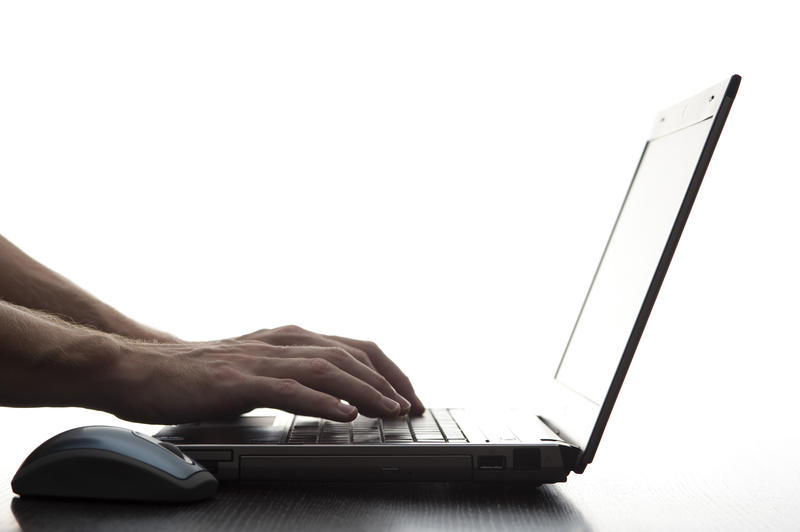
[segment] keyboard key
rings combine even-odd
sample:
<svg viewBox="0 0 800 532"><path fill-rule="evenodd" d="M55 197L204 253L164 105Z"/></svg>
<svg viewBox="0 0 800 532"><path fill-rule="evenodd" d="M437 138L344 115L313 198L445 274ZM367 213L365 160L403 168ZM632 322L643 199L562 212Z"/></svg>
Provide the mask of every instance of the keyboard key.
<svg viewBox="0 0 800 532"><path fill-rule="evenodd" d="M412 442L413 438L411 434L386 434L384 437L385 441L389 442L390 441L405 441Z"/></svg>
<svg viewBox="0 0 800 532"><path fill-rule="evenodd" d="M351 443L349 435L343 436L335 436L337 437L329 436L325 436L321 437L318 443L323 444L329 444L336 445L347 444Z"/></svg>
<svg viewBox="0 0 800 532"><path fill-rule="evenodd" d="M346 433L344 434L324 434L319 437L320 441L325 440L343 440L350 441L350 434Z"/></svg>
<svg viewBox="0 0 800 532"><path fill-rule="evenodd" d="M381 439L380 434L361 434L353 433L353 444L378 444L382 443Z"/></svg>
<svg viewBox="0 0 800 532"><path fill-rule="evenodd" d="M450 412L444 408L425 412L419 416L384 419L370 418L360 415L352 422L346 423L301 416L296 416L286 442L287 444L304 445L316 444L331 445L360 444L398 444L425 443L443 444L447 442L460 443L467 443L467 438ZM496 438L514 436L500 430L501 434L492 434Z"/></svg>
<svg viewBox="0 0 800 532"><path fill-rule="evenodd" d="M320 423L320 419L302 417L304 418L299 418L295 420L293 427L296 428L315 428L319 427Z"/></svg>

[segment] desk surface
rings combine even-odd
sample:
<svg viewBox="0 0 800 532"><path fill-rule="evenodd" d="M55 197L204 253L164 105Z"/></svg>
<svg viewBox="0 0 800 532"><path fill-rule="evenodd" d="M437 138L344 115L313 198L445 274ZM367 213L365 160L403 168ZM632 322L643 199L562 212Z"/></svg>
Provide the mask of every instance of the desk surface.
<svg viewBox="0 0 800 532"><path fill-rule="evenodd" d="M129 425L104 414L70 409L0 410L5 434L14 435L3 442L4 455L0 461L0 530L218 530L222 529L409 530L467 529L482 530L538 529L555 530L693 529L704 530L797 529L800 525L797 480L800 476L797 431L771 434L733 416L693 427L685 425L694 417L671 415L666 411L643 417L640 406L631 401L612 420L595 461L583 475L572 475L567 483L539 488L520 488L455 484L287 484L257 487L223 486L215 500L194 504L174 505L22 500L10 491L10 480L25 455L47 437L70 427L91 424Z"/></svg>

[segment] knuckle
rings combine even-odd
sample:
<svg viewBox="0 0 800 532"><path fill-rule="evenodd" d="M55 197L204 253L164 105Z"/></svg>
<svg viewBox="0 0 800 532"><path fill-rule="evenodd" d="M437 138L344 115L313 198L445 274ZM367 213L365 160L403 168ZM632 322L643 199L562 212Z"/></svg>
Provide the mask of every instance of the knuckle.
<svg viewBox="0 0 800 532"><path fill-rule="evenodd" d="M351 355L345 349L336 347L326 350L326 354L329 360L335 363L342 363L346 362L351 359Z"/></svg>
<svg viewBox="0 0 800 532"><path fill-rule="evenodd" d="M207 357L214 354L218 353L219 350L214 346L207 345L203 345L195 348L189 353L189 357Z"/></svg>
<svg viewBox="0 0 800 532"><path fill-rule="evenodd" d="M278 379L275 385L275 389L278 395L282 397L289 397L294 396L297 392L299 388L299 384L296 380L288 378Z"/></svg>
<svg viewBox="0 0 800 532"><path fill-rule="evenodd" d="M227 381L237 376L238 372L232 363L222 360L212 361L210 370L213 378L218 381Z"/></svg>
<svg viewBox="0 0 800 532"><path fill-rule="evenodd" d="M362 350L358 349L354 349L351 354L352 356L360 362L366 365L370 365L370 360L366 353Z"/></svg>
<svg viewBox="0 0 800 532"><path fill-rule="evenodd" d="M330 373L333 371L334 367L332 363L322 358L313 358L308 360L307 365L309 370L314 373L320 375L325 375Z"/></svg>
<svg viewBox="0 0 800 532"><path fill-rule="evenodd" d="M297 334L305 332L302 328L296 325L286 325L278 328L279 331L283 333L292 334Z"/></svg>
<svg viewBox="0 0 800 532"><path fill-rule="evenodd" d="M375 342L371 341L365 341L361 342L363 347L362 348L363 350L369 353L375 353L380 352L380 350L378 346Z"/></svg>

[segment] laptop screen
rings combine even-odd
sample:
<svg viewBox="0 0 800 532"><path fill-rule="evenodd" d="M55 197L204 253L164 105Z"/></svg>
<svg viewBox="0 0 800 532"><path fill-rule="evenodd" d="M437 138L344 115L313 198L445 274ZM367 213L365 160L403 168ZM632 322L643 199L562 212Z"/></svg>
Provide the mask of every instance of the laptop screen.
<svg viewBox="0 0 800 532"><path fill-rule="evenodd" d="M709 117L695 123L651 140L647 143L639 166L631 184L556 374L558 381L597 405L603 403L664 250L714 120Z"/></svg>

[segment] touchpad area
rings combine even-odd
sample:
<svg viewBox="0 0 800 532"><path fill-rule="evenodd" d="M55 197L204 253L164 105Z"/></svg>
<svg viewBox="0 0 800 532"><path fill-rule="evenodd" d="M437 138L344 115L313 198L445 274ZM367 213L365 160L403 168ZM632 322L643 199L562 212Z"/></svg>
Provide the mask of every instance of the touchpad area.
<svg viewBox="0 0 800 532"><path fill-rule="evenodd" d="M280 442L287 428L286 423L276 422L276 416L244 416L239 418L228 420L200 422L165 427L155 435L155 438L180 445L197 444L275 444Z"/></svg>

